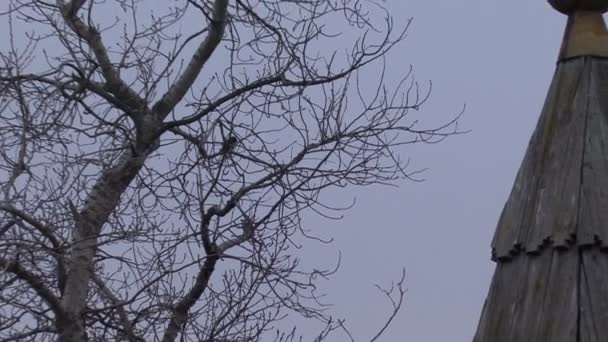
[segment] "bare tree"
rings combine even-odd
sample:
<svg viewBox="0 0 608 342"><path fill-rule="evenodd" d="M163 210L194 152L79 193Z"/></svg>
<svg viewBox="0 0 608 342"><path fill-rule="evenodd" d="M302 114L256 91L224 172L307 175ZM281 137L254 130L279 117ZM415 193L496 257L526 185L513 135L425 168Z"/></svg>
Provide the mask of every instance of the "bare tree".
<svg viewBox="0 0 608 342"><path fill-rule="evenodd" d="M6 39L0 59L0 341L300 341L301 333L284 320L289 317L318 320L323 327L313 340L320 341L339 329L348 335L343 321L328 314L317 292L316 279L329 276L333 271L308 270L300 264L296 247L301 243L318 241L301 221L307 211L327 216L340 209L323 202L320 196L329 189L354 185L389 184L412 175L396 151L405 144L438 142L455 131L455 119L439 127L423 128L408 114L426 101L429 89L420 89L408 69L400 83L388 87L384 79L386 53L405 37L409 21L396 28L390 15L378 2L354 0L71 0L6 0L2 12ZM403 280L385 292L393 305L387 323L372 340L379 338L402 305Z"/></svg>

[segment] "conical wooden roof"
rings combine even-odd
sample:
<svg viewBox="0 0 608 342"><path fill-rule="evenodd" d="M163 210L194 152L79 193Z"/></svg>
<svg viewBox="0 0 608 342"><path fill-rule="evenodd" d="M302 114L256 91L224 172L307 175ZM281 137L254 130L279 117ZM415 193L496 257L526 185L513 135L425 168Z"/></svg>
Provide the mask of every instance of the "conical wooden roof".
<svg viewBox="0 0 608 342"><path fill-rule="evenodd" d="M579 1L584 4L591 3L596 7L578 9L559 5L577 6L575 0L550 0L553 6L570 16L555 73L545 104L508 200L501 215L492 244L492 256L497 265L475 337L474 342L599 342L608 341L608 35L601 13L608 1Z"/></svg>

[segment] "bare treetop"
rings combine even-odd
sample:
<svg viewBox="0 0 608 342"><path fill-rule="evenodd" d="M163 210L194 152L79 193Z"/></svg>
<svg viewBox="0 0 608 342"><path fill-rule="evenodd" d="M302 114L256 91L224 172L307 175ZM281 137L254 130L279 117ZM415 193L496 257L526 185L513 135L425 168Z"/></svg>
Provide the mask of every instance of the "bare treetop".
<svg viewBox="0 0 608 342"><path fill-rule="evenodd" d="M8 36L0 54L0 341L287 341L297 341L301 335L286 318L317 320L321 328L312 340L321 341L338 328L349 336L344 321L327 313L316 279L332 275L333 269L303 268L297 252L302 243L322 243L304 220L313 213L338 220L346 206L325 201L328 190L389 183L416 178L403 147L419 143L435 143L456 132L456 118L438 126L427 127L416 114L429 96L430 85L419 86L407 65L393 63L388 77L386 55L405 38L410 21L399 17L399 26L380 2L352 0L296 1L274 0L70 1L12 0L1 2ZM403 278L385 293L388 299L387 325L376 327L379 339L402 305Z"/></svg>

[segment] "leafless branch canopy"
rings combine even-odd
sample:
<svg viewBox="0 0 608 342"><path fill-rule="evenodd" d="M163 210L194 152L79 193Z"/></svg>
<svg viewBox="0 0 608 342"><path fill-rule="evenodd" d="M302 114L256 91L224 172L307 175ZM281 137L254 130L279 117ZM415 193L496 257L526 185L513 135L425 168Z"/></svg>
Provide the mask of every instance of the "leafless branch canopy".
<svg viewBox="0 0 608 342"><path fill-rule="evenodd" d="M353 0L5 0L0 10L5 37L0 56L0 341L300 341L302 334L285 319L295 317L319 320L322 330L313 339L317 342L338 331L349 337L344 321L332 317L319 297L315 280L334 271L308 270L299 264L298 243L317 243L302 223L308 212L331 216L336 206L321 202L321 195L330 189L355 185L390 184L413 175L398 153L407 144L437 142L456 132L455 119L438 127L424 128L413 115L428 98L429 87L419 87L408 68L398 83L386 73L404 72L401 61L385 60L390 49L404 39L409 22L400 18L398 26L379 2ZM402 306L403 279L393 291L385 291L392 303L389 319L372 341L377 340Z"/></svg>

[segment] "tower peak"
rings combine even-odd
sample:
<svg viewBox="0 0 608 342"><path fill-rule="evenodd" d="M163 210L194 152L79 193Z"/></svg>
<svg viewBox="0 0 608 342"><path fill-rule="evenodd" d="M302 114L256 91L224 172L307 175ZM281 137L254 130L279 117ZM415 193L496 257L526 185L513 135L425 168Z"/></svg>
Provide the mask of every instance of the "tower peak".
<svg viewBox="0 0 608 342"><path fill-rule="evenodd" d="M608 0L548 0L554 8L568 15L568 22L559 61L537 125L514 183L513 188L500 217L492 243L492 253L497 265L473 342L533 342L540 341L563 342L601 342L608 336L608 236L608 132L608 32L602 15L608 8Z"/></svg>

